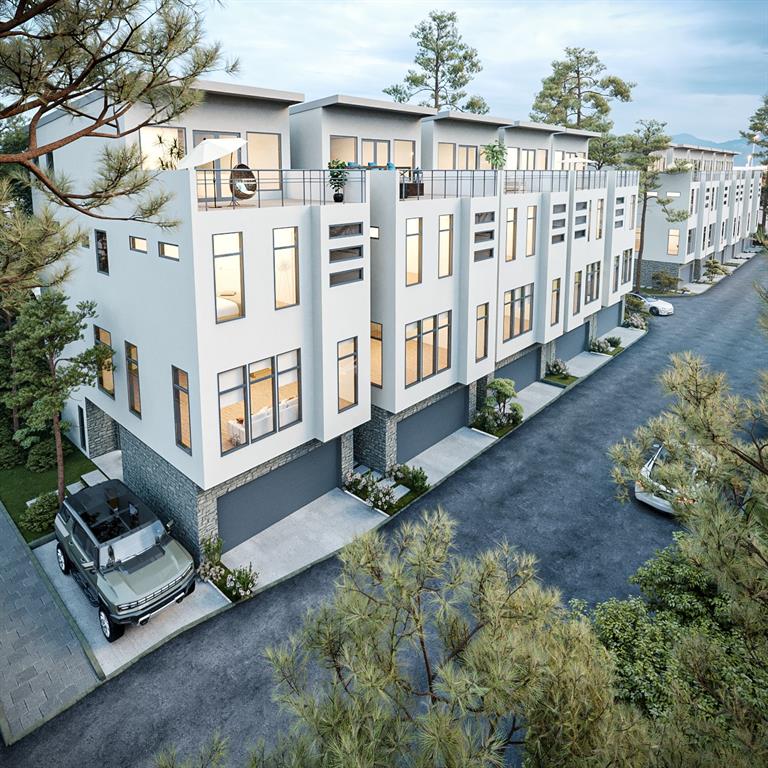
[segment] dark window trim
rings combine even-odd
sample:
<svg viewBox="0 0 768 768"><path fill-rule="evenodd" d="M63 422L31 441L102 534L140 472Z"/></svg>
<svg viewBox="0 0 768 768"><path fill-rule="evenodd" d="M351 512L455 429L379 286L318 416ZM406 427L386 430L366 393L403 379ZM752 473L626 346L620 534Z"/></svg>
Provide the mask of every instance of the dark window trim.
<svg viewBox="0 0 768 768"><path fill-rule="evenodd" d="M126 377L128 397L128 407L130 412L140 419L142 418L141 403L140 371L139 367L138 350L138 346L126 340L124 342L126 370ZM132 363L136 369L135 373L137 389L139 394L139 409L137 410L132 406L131 369ZM129 354L129 347L133 347L136 351L136 358L131 358Z"/></svg>
<svg viewBox="0 0 768 768"><path fill-rule="evenodd" d="M97 345L101 345L109 347L112 351L114 358L114 349L112 346L112 333L103 328L94 324L94 343ZM115 400L114 364L112 366L112 377L113 389L111 392L102 386L101 379L101 368L99 371L97 378L97 388L102 392L114 400ZM99 330L109 335L109 344L106 343L99 338Z"/></svg>
<svg viewBox="0 0 768 768"><path fill-rule="evenodd" d="M187 382L189 382L189 376L188 372L175 366L171 365L172 373L172 398L174 409L175 439L177 446L190 455L192 455L192 443L191 402L191 398L189 386L185 387L179 383L177 373L183 373L187 378ZM182 392L187 395L187 413L189 425L189 435L190 445L186 446L181 441L181 434L180 403L177 397L177 392Z"/></svg>
<svg viewBox="0 0 768 768"><path fill-rule="evenodd" d="M359 163L360 152L359 143L360 141L357 135L329 134L328 140L329 160L340 159L338 158L330 157L331 146L333 139L352 139L354 142L355 150L353 163Z"/></svg>
<svg viewBox="0 0 768 768"><path fill-rule="evenodd" d="M405 287L414 287L423 283L423 217L407 217L405 220L405 274ZM418 280L412 283L408 283L408 244L409 238L418 238ZM418 233L414 234L408 234L408 221L416 219L419 223Z"/></svg>
<svg viewBox="0 0 768 768"><path fill-rule="evenodd" d="M362 244L356 245L337 248L333 248L329 250L329 262L332 264L342 263L357 260L363 258L364 254L363 246ZM333 254L343 251L357 251L356 255L340 257L334 257Z"/></svg>
<svg viewBox="0 0 768 768"><path fill-rule="evenodd" d="M329 274L329 287L332 288L355 283L360 282L364 280L364 269L363 267L339 271ZM356 277L352 277L352 275L357 275Z"/></svg>
<svg viewBox="0 0 768 768"><path fill-rule="evenodd" d="M445 279L453 276L454 256L454 217L452 213L447 214L438 214L438 245L437 249L438 273L438 279ZM444 231L449 233L448 260L448 272L444 274L440 274L440 259L441 235ZM447 229L441 228L441 219L445 216L449 217L449 225Z"/></svg>
<svg viewBox="0 0 768 768"><path fill-rule="evenodd" d="M246 368L247 378L247 406L249 422L253 417L253 413L251 397L251 385L265 381L271 380L272 404L272 430L254 437L249 429L250 444L256 443L277 433L279 429L277 425L279 404L277 398L277 387L276 356L270 356L247 364ZM250 367L262 360L269 360L271 373L258 379L251 380L250 375Z"/></svg>
<svg viewBox="0 0 768 768"><path fill-rule="evenodd" d="M447 310L405 324L405 329L408 325L417 324L417 333L415 337L417 341L417 377L415 381L407 384L407 364L404 370L405 388L409 388L451 369L452 363L452 310ZM433 330L426 333L434 335L433 352L433 373L423 376L423 341L424 335L423 322L429 319L435 320ZM447 365L439 369L439 330L447 327L448 338L447 343L448 354ZM443 325L439 325L439 319L442 314L447 314L447 322Z"/></svg>
<svg viewBox="0 0 768 768"><path fill-rule="evenodd" d="M94 242L96 259L97 273L106 275L110 275L109 262L109 256L108 235L106 231L98 229L94 229ZM106 269L100 269L99 242L99 235L103 235L104 239L106 258L105 257L106 265Z"/></svg>
<svg viewBox="0 0 768 768"><path fill-rule="evenodd" d="M381 383L374 382L371 376L371 386L381 389L383 389L383 383L384 373L383 369L384 365L383 329L383 323L370 320L370 326L377 325L379 328L380 337L376 340L380 342L381 352L381 368L380 372L381 378ZM374 340L375 337L372 334L372 328L370 328L370 339Z"/></svg>
<svg viewBox="0 0 768 768"><path fill-rule="evenodd" d="M301 294L299 240L299 227L294 225L287 227L276 227L272 228L272 264L274 307L275 311L279 311L293 308L301 305ZM279 307L277 305L277 272L275 266L277 251L282 250L287 250L290 248L294 248L294 259L295 281L296 299L295 303ZM279 248L275 246L275 231L285 229L293 229L295 233L294 246L282 246Z"/></svg>
<svg viewBox="0 0 768 768"><path fill-rule="evenodd" d="M239 232L229 232L215 233L211 235L211 244L213 275L214 299L214 318L217 325L231 322L245 318L246 314L244 281L244 260L243 253L244 247L243 234L240 230ZM216 259L239 255L240 265L240 295L241 305L240 309L241 313L238 317L234 317L221 320L218 317L218 309L216 303L217 296L216 275ZM215 255L214 237L218 235L226 235L228 234L237 234L239 237L240 248L239 253L223 254Z"/></svg>
<svg viewBox="0 0 768 768"><path fill-rule="evenodd" d="M475 362L477 363L487 358L489 353L489 322L490 316L489 307L489 303L486 302L477 306L476 310L476 316L475 341L476 345ZM479 351L477 348L477 334L478 326L481 322L484 324L483 337L483 354L479 356ZM484 314L481 317L477 312L482 308Z"/></svg>
<svg viewBox="0 0 768 768"><path fill-rule="evenodd" d="M359 405L359 380L358 337L354 336L337 342L337 405L338 413L343 413ZM347 360L348 358L352 358L354 362L354 401L349 405L342 408L338 408L340 397L340 365L343 360ZM352 352L340 357L340 345L353 340L354 348Z"/></svg>
<svg viewBox="0 0 768 768"><path fill-rule="evenodd" d="M168 260L176 262L180 262L181 250L179 244L162 241L158 241L158 257ZM175 257L167 256L162 253L162 246L172 246L176 247L179 251L179 256Z"/></svg>
<svg viewBox="0 0 768 768"><path fill-rule="evenodd" d="M219 440L221 456L228 455L250 444L250 417L247 386L247 366L242 365L217 373L217 403L219 423ZM245 432L245 441L226 450L223 449L222 440L223 429L221 407L221 396L241 389L243 393L244 413L243 425ZM221 391L220 378L221 375L240 368L242 375L243 385L230 387Z"/></svg>
<svg viewBox="0 0 768 768"><path fill-rule="evenodd" d="M502 315L502 344L532 332L534 328L534 283L530 283L508 290L504 292L504 312ZM530 298L530 328L525 329L516 334L513 332L516 306L520 312L521 326L525 316L523 309L528 298ZM509 335L507 335L507 328L505 324L505 317L507 304L510 308L509 317ZM521 292L519 297L514 296L517 291ZM530 294L526 294L527 288L530 288Z"/></svg>
<svg viewBox="0 0 768 768"><path fill-rule="evenodd" d="M349 222L345 223L329 224L329 232L328 236L329 240L343 239L349 237L363 237L363 221L358 222ZM333 235L331 233L332 227L349 227L354 226L360 227L358 232Z"/></svg>
<svg viewBox="0 0 768 768"><path fill-rule="evenodd" d="M149 239L141 236L129 235L129 251L137 253L148 254L149 250ZM144 250L134 247L134 242L136 239L145 241L146 247Z"/></svg>

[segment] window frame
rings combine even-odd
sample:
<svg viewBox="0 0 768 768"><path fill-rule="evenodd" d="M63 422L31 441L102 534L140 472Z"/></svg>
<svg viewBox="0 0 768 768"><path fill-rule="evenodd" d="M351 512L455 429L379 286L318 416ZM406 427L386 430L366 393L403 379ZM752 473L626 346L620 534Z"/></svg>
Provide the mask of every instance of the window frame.
<svg viewBox="0 0 768 768"><path fill-rule="evenodd" d="M504 309L502 319L502 339L504 343L520 337L533 331L534 321L533 317L535 284L531 283L504 291ZM513 332L518 311L520 316L520 326L521 330L517 333ZM529 326L525 328L526 311L526 305L529 309Z"/></svg>
<svg viewBox="0 0 768 768"><path fill-rule="evenodd" d="M134 344L126 340L124 341L128 405L129 411L139 418L142 418L141 394L140 381L140 375L138 347ZM135 394L138 398L138 408L136 408L134 393L134 388L132 388L132 379L135 379ZM135 351L133 358L130 353L130 347Z"/></svg>
<svg viewBox="0 0 768 768"><path fill-rule="evenodd" d="M405 219L405 283L406 287L410 287L421 284L423 279L423 217L410 217ZM409 282L409 253L408 255L409 238L417 238L418 246L418 279L413 282ZM418 221L418 232L409 234L408 229L408 223L412 221Z"/></svg>
<svg viewBox="0 0 768 768"><path fill-rule="evenodd" d="M583 270L579 270L574 273L574 292L572 306L572 315L576 315L580 313L582 308L583 273Z"/></svg>
<svg viewBox="0 0 768 768"><path fill-rule="evenodd" d="M244 282L244 253L243 234L240 230L239 232L231 232L213 233L211 236L211 244L213 275L215 324L222 324L245 318L246 315ZM240 294L240 314L235 317L231 317L220 319L218 309L217 300L219 297L216 279L216 259L229 258L233 256L239 256ZM217 235L233 235L236 234L239 236L239 253L216 254L215 239Z"/></svg>
<svg viewBox="0 0 768 768"><path fill-rule="evenodd" d="M172 395L174 410L175 440L177 446L192 456L192 444L191 403L191 399L189 383L189 373L171 364L172 372ZM185 445L182 441L182 427L181 412L182 410L180 394L186 395L186 412L189 435L189 445ZM177 374L182 374L186 377L187 385L185 386L180 383L180 378Z"/></svg>
<svg viewBox="0 0 768 768"><path fill-rule="evenodd" d="M112 333L94 323L94 345L102 345L108 347L112 352L112 358L114 358L115 351L112 345ZM111 363L110 371L112 375L112 387L111 391L103 385L103 376L104 368L100 368L97 373L97 386L99 390L113 399L113 401L115 397L114 364ZM100 332L106 334L109 338L108 342L100 339Z"/></svg>
<svg viewBox="0 0 768 768"><path fill-rule="evenodd" d="M359 404L359 372L358 337L354 336L337 342L337 405L338 413L343 413L355 407ZM353 361L354 395L354 401L348 405L341 407L341 368L342 362L351 358ZM341 355L341 345L349 342L353 342L353 350L349 353Z"/></svg>
<svg viewBox="0 0 768 768"><path fill-rule="evenodd" d="M550 313L550 326L558 325L560 321L560 308L561 286L561 277L552 279L550 296L551 300Z"/></svg>
<svg viewBox="0 0 768 768"><path fill-rule="evenodd" d="M129 250L132 252L147 254L149 249L149 242L148 238L134 235L129 235ZM143 249L136 247L136 240L140 240L144 242L145 246Z"/></svg>
<svg viewBox="0 0 768 768"><path fill-rule="evenodd" d="M453 276L453 249L454 243L453 226L454 214L438 214L438 280ZM448 234L447 271L442 272L442 263L445 255L443 252L443 240L442 235L446 231ZM443 227L443 219L448 219L448 224L447 228Z"/></svg>
<svg viewBox="0 0 768 768"><path fill-rule="evenodd" d="M217 399L219 420L219 431L220 455L225 456L250 444L250 422L249 385L246 365L240 365L230 369L217 373L217 391L218 395ZM243 426L245 434L245 438L243 442L239 443L224 451L223 440L223 430L221 396L241 389L244 408ZM221 376L240 369L241 373L242 384L230 387L224 390L221 389Z"/></svg>
<svg viewBox="0 0 768 768"><path fill-rule="evenodd" d="M505 262L515 261L517 257L517 244L518 222L518 207L514 206L509 206L506 211L506 232L505 255ZM513 216L510 220L510 211L513 212ZM511 224L511 233L510 231Z"/></svg>
<svg viewBox="0 0 768 768"><path fill-rule="evenodd" d="M94 244L96 260L97 273L106 275L110 275L109 258L108 233L104 230L94 229ZM99 245L100 235L103 236L104 252L103 258L107 268L102 268L102 257L99 251L100 249Z"/></svg>
<svg viewBox="0 0 768 768"><path fill-rule="evenodd" d="M333 157L331 151L332 144L334 139L351 139L354 144L354 159L351 161L343 161L346 162L352 162L358 165L360 156L359 151L359 137L355 135L330 134L328 139L329 159L332 160L341 160L342 158Z"/></svg>
<svg viewBox="0 0 768 768"><path fill-rule="evenodd" d="M479 362L487 358L489 353L489 301L476 306L476 313L475 344L476 348L475 353L475 363ZM478 345L479 335L482 331L482 356Z"/></svg>
<svg viewBox="0 0 768 768"><path fill-rule="evenodd" d="M536 256L537 227L538 205L528 205L526 215L526 243L525 254L526 258Z"/></svg>
<svg viewBox="0 0 768 768"><path fill-rule="evenodd" d="M180 256L181 250L178 244L171 243L163 241L158 241L158 257L161 258L177 262L181 261L180 260ZM175 257L171 256L168 256L163 253L163 246L170 246L176 248L179 255Z"/></svg>
<svg viewBox="0 0 768 768"><path fill-rule="evenodd" d="M384 361L383 350L383 324L375 321L370 321L371 360L371 374L370 378L372 386L383 389L383 365ZM373 371L374 353L374 341L378 342L379 375L380 379L378 382L374 381ZM378 338L374 334L374 326L378 326Z"/></svg>
<svg viewBox="0 0 768 768"><path fill-rule="evenodd" d="M286 227L272 227L272 259L274 310L278 311L302 305L301 304L300 286L301 288L300 273L299 232L299 227L295 225ZM291 249L294 251L293 265L294 271L294 289L296 299L294 303L278 306L277 273L277 261L278 251L286 251ZM294 234L294 241L292 245L278 247L275 243L276 232L283 230L293 230Z"/></svg>
<svg viewBox="0 0 768 768"><path fill-rule="evenodd" d="M404 373L405 389L414 386L450 369L452 362L451 348L452 344L452 310L446 310L405 324L404 333L404 354L405 358ZM416 351L417 355L416 368L416 378L408 384L408 367L407 363L408 349L408 342L416 339ZM424 338L429 335L433 337L432 351L432 364L431 373L424 375ZM440 368L440 357L439 353L440 333L442 329L447 329L447 364ZM416 336L408 336L408 326L416 326ZM433 322L430 330L424 331L424 323L429 320ZM440 322L443 316L447 318L445 322Z"/></svg>

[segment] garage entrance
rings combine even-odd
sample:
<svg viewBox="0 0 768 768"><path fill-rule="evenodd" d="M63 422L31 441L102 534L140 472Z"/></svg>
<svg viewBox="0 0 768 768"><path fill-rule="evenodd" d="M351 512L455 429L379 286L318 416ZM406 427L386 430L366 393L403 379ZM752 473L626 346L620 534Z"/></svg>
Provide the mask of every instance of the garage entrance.
<svg viewBox="0 0 768 768"><path fill-rule="evenodd" d="M556 340L556 357L563 360L569 360L587 349L589 338L589 326L586 324L565 334Z"/></svg>
<svg viewBox="0 0 768 768"><path fill-rule="evenodd" d="M467 418L468 388L462 388L401 421L397 425L397 463L404 463L462 427L466 426Z"/></svg>
<svg viewBox="0 0 768 768"><path fill-rule="evenodd" d="M508 364L496 370L495 375L496 378L507 378L512 379L515 383L515 388L519 391L533 383L539 379L540 369L541 349L537 348Z"/></svg>
<svg viewBox="0 0 768 768"><path fill-rule="evenodd" d="M598 314L597 319L597 334L600 336L610 331L614 328L621 325L622 321L622 303L621 301L614 305L601 309Z"/></svg>
<svg viewBox="0 0 768 768"><path fill-rule="evenodd" d="M219 534L223 542L223 550L227 551L260 532L327 492L338 486L340 477L340 445L337 439L323 444L306 454L220 497L217 502Z"/></svg>

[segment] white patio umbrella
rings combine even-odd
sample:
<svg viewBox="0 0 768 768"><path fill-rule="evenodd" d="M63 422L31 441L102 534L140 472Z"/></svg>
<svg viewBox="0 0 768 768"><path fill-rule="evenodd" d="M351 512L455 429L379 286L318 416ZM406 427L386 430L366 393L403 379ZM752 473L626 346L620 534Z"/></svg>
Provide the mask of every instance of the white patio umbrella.
<svg viewBox="0 0 768 768"><path fill-rule="evenodd" d="M202 141L189 152L177 166L177 169L191 169L214 161L227 156L235 152L247 143L245 139L239 138L207 138Z"/></svg>

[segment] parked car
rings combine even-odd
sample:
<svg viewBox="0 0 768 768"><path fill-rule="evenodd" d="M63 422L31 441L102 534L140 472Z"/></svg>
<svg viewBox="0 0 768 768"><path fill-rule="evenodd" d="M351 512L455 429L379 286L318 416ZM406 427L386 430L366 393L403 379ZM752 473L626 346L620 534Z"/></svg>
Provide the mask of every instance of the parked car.
<svg viewBox="0 0 768 768"><path fill-rule="evenodd" d="M127 624L143 625L164 608L181 601L195 590L195 571L193 559L185 548L170 536L167 529L151 510L122 481L110 480L82 490L66 498L55 518L56 554L59 567L64 574L72 574L98 610L98 621L106 639L112 643L122 635Z"/></svg>
<svg viewBox="0 0 768 768"><path fill-rule="evenodd" d="M658 468L664 461L668 454L664 446L657 446L652 456L641 469L642 482L636 482L634 490L636 499L656 509L669 514L675 514L670 501L674 492L658 481Z"/></svg>
<svg viewBox="0 0 768 768"><path fill-rule="evenodd" d="M655 316L674 315L674 307L671 303L652 296L645 296L635 293L629 293L628 296L631 296L641 302L644 310Z"/></svg>

